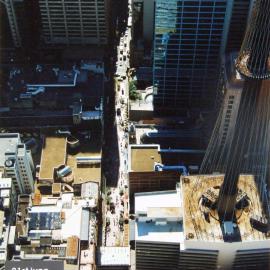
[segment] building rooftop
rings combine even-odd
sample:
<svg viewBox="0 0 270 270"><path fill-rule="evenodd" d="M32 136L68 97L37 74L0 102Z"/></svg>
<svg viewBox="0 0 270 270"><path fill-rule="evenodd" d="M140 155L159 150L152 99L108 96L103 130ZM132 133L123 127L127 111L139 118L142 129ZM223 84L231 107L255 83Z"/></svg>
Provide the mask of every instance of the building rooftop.
<svg viewBox="0 0 270 270"><path fill-rule="evenodd" d="M18 152L17 151L17 145L21 142L19 133L0 133L0 167L4 167L6 165L4 165L6 160L5 153L9 152L14 153Z"/></svg>
<svg viewBox="0 0 270 270"><path fill-rule="evenodd" d="M101 134L96 134L92 136L91 135L91 139L80 143L80 147L79 151L75 154L68 154L67 157L67 165L71 167L72 168L72 172L74 176L74 184L78 184L91 181L94 182L100 183L101 175L101 165L100 163L92 166L88 166L84 165L80 166L77 165L77 160L75 160L79 157L92 157L101 158Z"/></svg>
<svg viewBox="0 0 270 270"><path fill-rule="evenodd" d="M31 204L31 199L30 195L19 195L18 200L17 213L21 213L16 216L16 232L17 236L25 236L27 233L28 228L27 227L24 222L27 217L28 213L28 209L27 209Z"/></svg>
<svg viewBox="0 0 270 270"><path fill-rule="evenodd" d="M139 92L141 95L141 99L134 101L130 101L130 110L141 111L148 111L153 112L154 109L153 104L153 89L151 90L138 90L138 94Z"/></svg>
<svg viewBox="0 0 270 270"><path fill-rule="evenodd" d="M185 236L185 244L188 248L189 242L205 241L212 242L223 242L226 236L222 231L218 215L216 210L211 210L209 214L209 220L207 221L205 217L203 207L199 202L203 194L209 194L215 199L219 193L219 188L223 182L224 175L198 175L196 176L186 176L181 178L182 193L183 199L183 220ZM250 218L253 217L264 217L263 209L260 200L256 185L254 180L254 176L250 175L239 175L238 189L244 191L249 199L251 204L247 207L236 211L237 225L239 229L239 236L236 240L232 239L232 242L239 241L245 242L266 240L270 243L270 235L254 229L251 225Z"/></svg>
<svg viewBox="0 0 270 270"><path fill-rule="evenodd" d="M11 232L11 214L13 211L13 209L11 209L11 205L13 208L15 203L13 194L11 194L12 190L12 182L11 178L2 178L2 172L0 172L0 226L0 265L1 265L6 262L7 257L8 243L10 242L14 242L14 236Z"/></svg>
<svg viewBox="0 0 270 270"><path fill-rule="evenodd" d="M5 88L6 97L3 102L2 106L7 108L0 111L4 126L19 125L19 120L21 116L26 116L23 122L30 126L33 118L37 124L48 125L48 121L53 124L57 121L66 125L72 125L72 106L78 102L82 103L84 111L93 111L102 103L104 84L104 75L103 68L97 68L98 63L84 63L76 66L68 65L64 66L48 65L27 66L12 68L9 73L9 78L4 86ZM53 118L47 117L48 116L53 116Z"/></svg>
<svg viewBox="0 0 270 270"><path fill-rule="evenodd" d="M182 207L180 193L175 190L171 190L173 191L167 191L147 192L135 193L135 212L148 212L149 208L153 209L154 208L180 208Z"/></svg>
<svg viewBox="0 0 270 270"><path fill-rule="evenodd" d="M130 247L109 247L105 246L100 248L98 252L98 264L102 266L117 266L130 265Z"/></svg>
<svg viewBox="0 0 270 270"><path fill-rule="evenodd" d="M183 242L182 210L180 189L172 191L160 191L156 192L136 193L135 196L135 213L137 218L137 222L135 224L135 241L146 241L178 243Z"/></svg>
<svg viewBox="0 0 270 270"><path fill-rule="evenodd" d="M85 265L90 264L90 265L95 264L95 245L91 245L90 244L89 249L86 250L82 250L81 252L80 263Z"/></svg>
<svg viewBox="0 0 270 270"><path fill-rule="evenodd" d="M197 165L201 164L204 155L205 147L203 136L203 131L190 120L191 119L176 118L167 122L164 118L161 122L154 125L152 124L138 124L134 125L136 142L134 139L134 143L141 145L159 145L160 147L159 151L163 164L170 165L178 165L182 163L186 164Z"/></svg>
<svg viewBox="0 0 270 270"><path fill-rule="evenodd" d="M53 137L49 136L45 138L43 147L42 151L40 167L39 180L43 182L44 181L53 184L54 180L54 172L58 167L62 165L66 165L71 168L71 172L70 177L72 178L73 184L79 184L91 181L93 182L100 183L101 175L101 137L100 133L94 133L90 139L80 139L78 149L74 152L69 151L69 148L66 137ZM95 164L87 164L87 161L83 164L78 164L78 159L88 159L95 158L100 161Z"/></svg>
<svg viewBox="0 0 270 270"><path fill-rule="evenodd" d="M0 207L3 209L9 209L11 204L10 203L11 199L12 183L12 179L10 178L4 178L2 172L0 172L0 196L1 200L0 203Z"/></svg>
<svg viewBox="0 0 270 270"><path fill-rule="evenodd" d="M78 257L79 247L79 238L75 236L71 236L67 238L67 248L66 255L68 258L72 258L76 259Z"/></svg>
<svg viewBox="0 0 270 270"><path fill-rule="evenodd" d="M44 142L42 150L40 167L39 178L40 180L47 181L53 183L54 179L54 170L60 166L65 164L66 162L66 153L67 149L66 142L66 138L64 137L45 137Z"/></svg>
<svg viewBox="0 0 270 270"><path fill-rule="evenodd" d="M136 129L136 144L141 144L141 138L143 135L144 134L148 132L155 131L157 131L157 129L152 126L153 127L145 126L147 125L141 126L136 125L135 127Z"/></svg>
<svg viewBox="0 0 270 270"><path fill-rule="evenodd" d="M91 212L91 203L89 199L83 199L75 198L72 192L61 193L61 197L55 197L43 196L38 205L31 206L31 200L24 200L27 198L20 198L20 203L28 203L25 207L28 211L17 216L17 223L22 222L24 227L25 233L18 236L23 236L23 238L19 237L19 241L26 238L30 240L30 245L20 241L21 251L20 256L25 259L40 259L46 255L51 259L64 261L64 270L79 270L80 242L90 243L90 231L92 237L96 240L96 217L94 212ZM87 252L88 260L84 260L86 264L94 263L94 254L95 250L90 246ZM22 211L22 207L19 207L18 211ZM88 248L84 244L83 248ZM94 246L95 241L92 242ZM90 228L91 224L93 228Z"/></svg>
<svg viewBox="0 0 270 270"><path fill-rule="evenodd" d="M135 240L138 241L162 242L171 243L183 243L184 238L183 227L182 223L180 222L173 222L167 221L166 224L156 224L156 222L153 222L147 223L144 221L140 222L140 221L135 224Z"/></svg>
<svg viewBox="0 0 270 270"><path fill-rule="evenodd" d="M137 172L136 171L140 172L147 171L154 171L154 164L155 162L162 163L161 160L161 156L159 152L159 146L157 145L132 145L130 146L129 165L129 170Z"/></svg>
<svg viewBox="0 0 270 270"><path fill-rule="evenodd" d="M58 199L55 205L46 205L33 206L29 212L30 221L29 224L29 230L60 230L62 238L67 240L69 237L74 236L81 238L81 235L86 228L81 228L81 226L83 215L83 208L86 204L85 200L72 200L72 198L70 202L65 201L62 197L62 199Z"/></svg>
<svg viewBox="0 0 270 270"><path fill-rule="evenodd" d="M97 200L98 200L99 194L99 185L97 183L93 182L85 182L87 183L83 183L81 189L81 197L84 198L93 198Z"/></svg>

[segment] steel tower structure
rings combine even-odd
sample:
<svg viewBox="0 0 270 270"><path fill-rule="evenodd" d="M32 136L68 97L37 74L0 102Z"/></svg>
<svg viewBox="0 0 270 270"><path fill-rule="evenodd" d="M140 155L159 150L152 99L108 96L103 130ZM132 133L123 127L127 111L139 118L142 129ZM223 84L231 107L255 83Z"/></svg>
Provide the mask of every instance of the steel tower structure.
<svg viewBox="0 0 270 270"><path fill-rule="evenodd" d="M267 95L267 80L270 76L270 0L257 0L254 6L242 46L238 57L236 61L236 67L239 72L245 79L243 96L240 103L239 112L235 127L235 133L232 142L232 147L225 175L224 181L220 189L219 198L217 204L220 220L221 221L235 220L234 212L235 208L247 203L245 193L237 188L239 174L249 172L255 174L252 168L254 162L263 162L267 157L260 157L265 150L267 155L268 144L265 138L266 129L269 125L269 120L266 113L257 114L261 107L267 108L267 104L264 105L262 96ZM261 163L259 166L263 167Z"/></svg>

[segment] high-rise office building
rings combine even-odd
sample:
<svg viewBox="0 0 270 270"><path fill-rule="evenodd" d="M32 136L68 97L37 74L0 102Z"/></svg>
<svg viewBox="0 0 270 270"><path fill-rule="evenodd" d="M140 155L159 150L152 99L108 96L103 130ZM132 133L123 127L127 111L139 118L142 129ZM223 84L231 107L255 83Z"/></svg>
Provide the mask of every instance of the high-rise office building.
<svg viewBox="0 0 270 270"><path fill-rule="evenodd" d="M229 29L233 30L230 35L230 39L235 38L238 34L235 29L237 23L236 19L240 13L237 1L213 0L208 1L190 0L185 1L181 0L165 1L167 0L156 0L155 9L154 61L153 66L153 77L155 93L154 100L155 111L185 113L191 109L208 110L214 108L215 101L217 96L217 86L220 69L220 60L225 51L227 42L229 47L237 47L232 41L229 43L228 36ZM239 7L243 7L243 13L247 13L248 4ZM244 28L245 22L241 22L240 32L244 32Z"/></svg>
<svg viewBox="0 0 270 270"><path fill-rule="evenodd" d="M59 1L51 0L39 0L43 36L45 43L50 44L106 44L108 36L109 10L109 0L63 0Z"/></svg>
<svg viewBox="0 0 270 270"><path fill-rule="evenodd" d="M33 177L34 167L32 157L30 151L26 149L26 145L20 141L20 135L16 133L2 133L0 136L0 151L1 149L0 158L0 169L4 171L4 176L12 179L12 183L14 187L17 194L27 194L31 193L34 189L34 181Z"/></svg>

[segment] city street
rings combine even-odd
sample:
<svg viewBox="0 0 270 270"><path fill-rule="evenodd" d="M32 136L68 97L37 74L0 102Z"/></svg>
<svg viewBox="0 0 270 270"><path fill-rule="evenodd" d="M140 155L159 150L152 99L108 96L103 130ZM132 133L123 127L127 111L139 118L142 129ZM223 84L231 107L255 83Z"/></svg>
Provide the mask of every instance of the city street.
<svg viewBox="0 0 270 270"><path fill-rule="evenodd" d="M129 230L128 223L129 214L128 193L128 181L127 177L128 165L128 111L129 89L129 79L127 75L130 63L129 62L129 55L131 36L131 30L128 26L127 28L120 38L120 43L117 48L117 59L114 86L114 93L109 101L111 106L114 101L114 109L111 109L110 114L110 121L108 121L109 126L105 125L105 129L108 128L113 131L108 134L106 139L111 141L110 145L111 155L106 155L107 159L105 173L107 187L106 192L106 207L105 222L103 230L103 244L106 246L129 246L129 239L126 239L125 235L130 235L124 230Z"/></svg>

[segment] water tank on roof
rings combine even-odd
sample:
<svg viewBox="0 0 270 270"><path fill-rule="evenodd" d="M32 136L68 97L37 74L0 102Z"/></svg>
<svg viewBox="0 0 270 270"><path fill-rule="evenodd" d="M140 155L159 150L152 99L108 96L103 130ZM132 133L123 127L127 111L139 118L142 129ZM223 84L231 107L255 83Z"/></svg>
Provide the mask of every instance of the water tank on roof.
<svg viewBox="0 0 270 270"><path fill-rule="evenodd" d="M8 167L13 167L15 162L15 160L13 159L7 159L5 162L5 166Z"/></svg>
<svg viewBox="0 0 270 270"><path fill-rule="evenodd" d="M72 170L71 169L69 166L65 166L65 167L57 171L57 175L60 179L61 178L69 174L69 172L70 174Z"/></svg>

